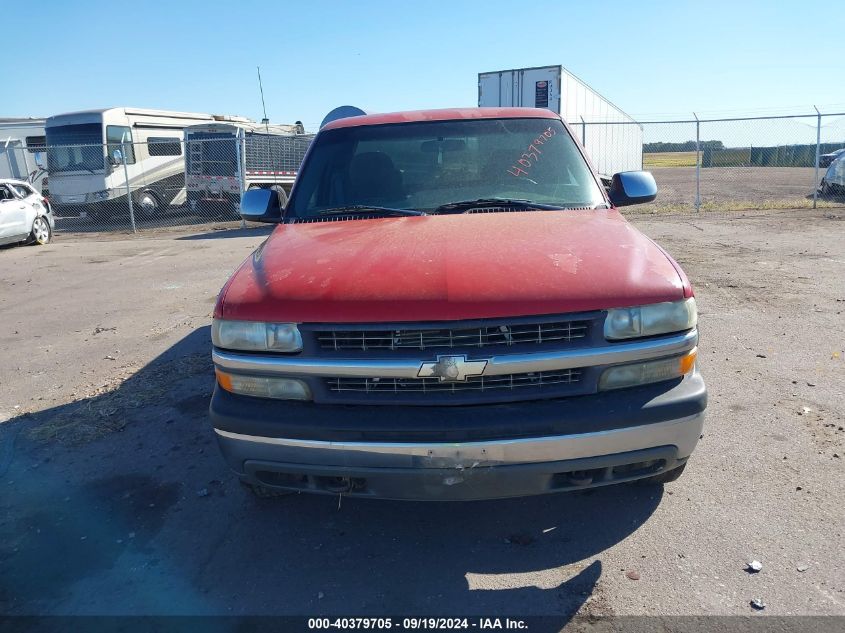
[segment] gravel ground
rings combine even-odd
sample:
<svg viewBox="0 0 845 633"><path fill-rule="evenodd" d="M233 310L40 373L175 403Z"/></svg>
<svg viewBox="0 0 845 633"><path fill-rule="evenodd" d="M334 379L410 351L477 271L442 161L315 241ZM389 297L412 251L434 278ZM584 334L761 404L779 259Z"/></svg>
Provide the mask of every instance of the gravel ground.
<svg viewBox="0 0 845 633"><path fill-rule="evenodd" d="M729 168L701 168L700 173L700 191L702 206L706 210L731 211L742 209L803 207L812 205L813 192L818 183L813 168L761 167L733 167ZM696 191L696 171L694 167L650 168L660 189L655 205L647 205L644 209L662 209L666 208L687 209L694 207ZM841 196L822 199L821 205L845 207L845 200ZM827 170L821 168L819 175L819 181Z"/></svg>
<svg viewBox="0 0 845 633"><path fill-rule="evenodd" d="M845 213L800 211L734 216L637 218L636 223L678 258L696 287L701 317L701 363L712 395L704 437L682 479L661 489L625 486L536 498L459 504L388 502L303 496L261 501L245 493L225 468L209 429L205 408L212 385L208 326L215 295L233 268L264 238L267 230L219 231L196 235L174 232L102 241L64 235L50 246L0 249L0 482L0 612L10 614L457 614L570 616L578 614L752 614L748 601L759 596L767 605L763 614L845 614L843 447L845 419ZM762 572L750 574L743 569L752 558L763 562Z"/></svg>

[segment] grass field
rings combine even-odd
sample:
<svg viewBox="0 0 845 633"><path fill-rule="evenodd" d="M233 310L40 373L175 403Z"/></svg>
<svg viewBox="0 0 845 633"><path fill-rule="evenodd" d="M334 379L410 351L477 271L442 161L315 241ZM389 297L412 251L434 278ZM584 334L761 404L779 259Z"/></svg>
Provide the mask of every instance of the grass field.
<svg viewBox="0 0 845 633"><path fill-rule="evenodd" d="M693 150L688 152L672 152L644 153L643 158L643 165L645 169L656 167L694 167L696 163L696 154Z"/></svg>

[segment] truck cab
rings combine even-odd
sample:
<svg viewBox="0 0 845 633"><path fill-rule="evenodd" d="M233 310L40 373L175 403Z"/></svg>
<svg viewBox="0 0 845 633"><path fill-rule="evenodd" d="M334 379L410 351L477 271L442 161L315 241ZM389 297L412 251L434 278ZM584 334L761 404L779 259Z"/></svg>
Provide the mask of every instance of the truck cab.
<svg viewBox="0 0 845 633"><path fill-rule="evenodd" d="M654 200L657 188L650 173L617 173L606 190L566 122L549 110L530 108L471 108L354 116L327 123L314 140L285 206L273 190L246 191L240 205L244 219L278 224L272 234L233 274L217 298L212 329L216 385L210 407L211 420L225 460L240 479L261 495L295 491L404 499L482 499L558 492L632 481L669 482L681 474L701 434L707 392L697 365L697 312L691 284L674 259L622 217L617 207Z"/></svg>

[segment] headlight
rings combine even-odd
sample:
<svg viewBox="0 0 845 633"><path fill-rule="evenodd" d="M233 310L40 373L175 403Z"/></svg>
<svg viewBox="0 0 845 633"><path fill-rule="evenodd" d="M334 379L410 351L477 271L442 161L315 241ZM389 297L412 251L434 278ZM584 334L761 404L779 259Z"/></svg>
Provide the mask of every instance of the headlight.
<svg viewBox="0 0 845 633"><path fill-rule="evenodd" d="M91 200L103 200L108 199L110 193L106 190L95 192L89 195Z"/></svg>
<svg viewBox="0 0 845 633"><path fill-rule="evenodd" d="M248 351L299 352L302 348L302 340L300 332L295 324L287 323L270 323L247 321L233 321L214 319L212 325L212 342L218 348Z"/></svg>
<svg viewBox="0 0 845 633"><path fill-rule="evenodd" d="M232 393L249 396L266 398L292 400L311 400L311 394L307 384L300 380L291 378L243 375L239 374L230 374L217 369L216 373L218 382L222 388Z"/></svg>
<svg viewBox="0 0 845 633"><path fill-rule="evenodd" d="M604 337L609 340L614 340L649 336L687 330L697 326L697 313L695 299L690 298L682 301L659 303L629 308L609 309L604 326Z"/></svg>
<svg viewBox="0 0 845 633"><path fill-rule="evenodd" d="M697 348L683 355L651 361L611 367L605 370L599 379L599 390L603 391L647 384L674 379L685 375L693 370L697 354Z"/></svg>

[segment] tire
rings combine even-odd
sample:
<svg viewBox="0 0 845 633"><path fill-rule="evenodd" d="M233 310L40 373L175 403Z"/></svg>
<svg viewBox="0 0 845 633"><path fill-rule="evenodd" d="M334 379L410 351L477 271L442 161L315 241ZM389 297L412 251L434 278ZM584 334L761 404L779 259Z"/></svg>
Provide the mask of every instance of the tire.
<svg viewBox="0 0 845 633"><path fill-rule="evenodd" d="M252 494L258 498L265 499L277 498L289 496L295 494L295 491L272 488L259 484L246 483L242 481L241 484L252 492Z"/></svg>
<svg viewBox="0 0 845 633"><path fill-rule="evenodd" d="M272 185L269 189L276 192L278 196L280 208L284 209L287 203L288 197L286 192L282 186L278 185Z"/></svg>
<svg viewBox="0 0 845 633"><path fill-rule="evenodd" d="M156 217L161 212L161 202L154 192L148 191L144 191L137 195L136 203L138 207L139 216L148 219Z"/></svg>
<svg viewBox="0 0 845 633"><path fill-rule="evenodd" d="M47 219L40 215L35 218L29 237L27 241L29 244L40 245L48 244L52 238L52 230Z"/></svg>
<svg viewBox="0 0 845 633"><path fill-rule="evenodd" d="M683 473L687 464L685 463L678 467L651 477L640 479L636 483L640 485L660 485L676 481Z"/></svg>
<svg viewBox="0 0 845 633"><path fill-rule="evenodd" d="M223 207L222 214L224 220L239 220L241 219L238 202L232 200L228 200L223 203Z"/></svg>

